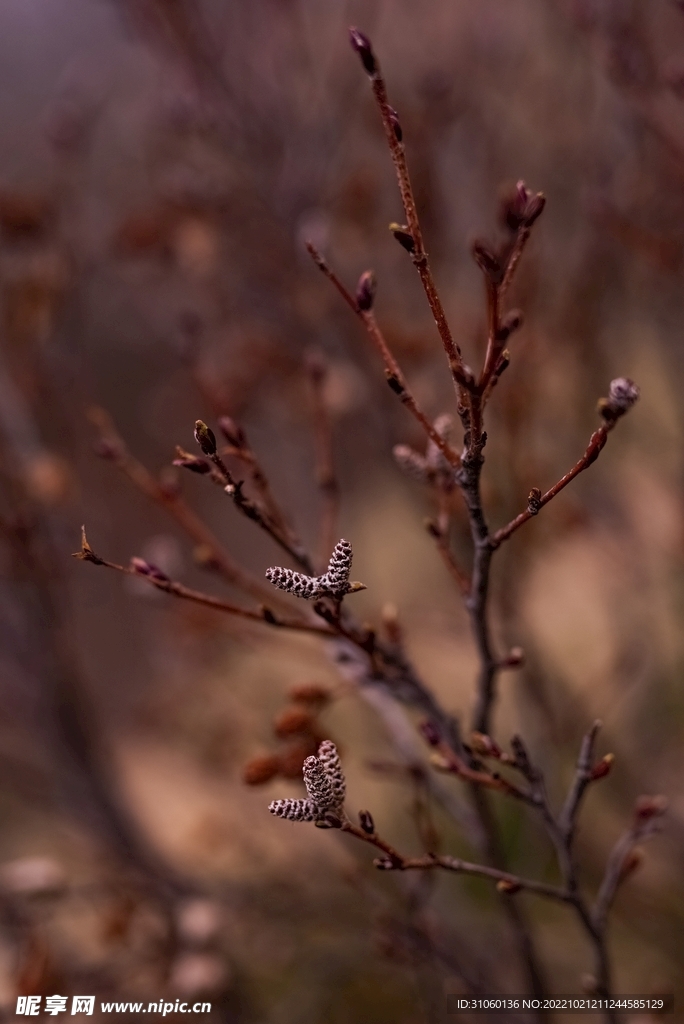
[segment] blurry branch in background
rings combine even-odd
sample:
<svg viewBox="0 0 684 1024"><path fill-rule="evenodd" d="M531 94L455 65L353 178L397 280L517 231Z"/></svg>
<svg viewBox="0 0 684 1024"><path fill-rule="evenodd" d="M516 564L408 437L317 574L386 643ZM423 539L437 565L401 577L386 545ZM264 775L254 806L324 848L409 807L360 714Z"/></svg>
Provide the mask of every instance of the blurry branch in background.
<svg viewBox="0 0 684 1024"><path fill-rule="evenodd" d="M340 500L340 487L336 472L333 453L333 439L331 418L326 403L325 387L328 374L327 364L320 354L311 351L306 360L312 409L314 442L316 447L316 482L321 493L322 505L318 565L323 566L328 555L332 549L337 532Z"/></svg>
<svg viewBox="0 0 684 1024"><path fill-rule="evenodd" d="M171 899L194 890L193 882L178 875L157 856L126 809L112 777L106 739L103 735L75 652L61 563L61 525L57 511L33 495L28 485L35 460L49 458L31 410L0 357L0 449L2 453L0 533L10 552L9 571L11 581L23 584L13 588L11 614L3 608L3 632L10 633L21 660L16 670L26 675L25 685L34 687L39 720L34 722L53 761L51 767L59 795L95 833L101 830L107 846L125 868L138 874L147 890L168 909Z"/></svg>

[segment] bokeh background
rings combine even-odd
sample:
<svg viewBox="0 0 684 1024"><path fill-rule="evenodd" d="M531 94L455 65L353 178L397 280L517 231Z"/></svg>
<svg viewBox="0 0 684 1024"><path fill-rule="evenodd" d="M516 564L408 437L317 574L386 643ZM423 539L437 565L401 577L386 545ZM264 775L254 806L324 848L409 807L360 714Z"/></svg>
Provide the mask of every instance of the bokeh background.
<svg viewBox="0 0 684 1024"><path fill-rule="evenodd" d="M196 0L2 0L0 7L0 410L2 509L0 784L0 1003L11 1017L17 993L96 992L105 998L207 998L215 1020L277 1024L442 1021L446 992L464 992L464 976L505 992L524 991L512 935L490 888L458 877L403 878L373 872L370 851L344 836L275 820L266 811L270 799L300 792L294 779L245 786L244 766L261 754L295 752L273 729L290 687L314 682L333 692L315 727L338 742L349 772L350 808L370 807L382 832L407 852L420 852L426 828L436 828L444 851L472 855L472 841L438 808L432 808L387 734L385 715L338 678L320 645L190 606L70 557L84 522L97 553L120 562L143 555L185 583L229 596L164 509L149 502L96 449L91 407L108 409L133 454L200 513L234 556L259 576L281 558L273 544L200 477L169 475L175 444L192 449L192 422L226 412L240 421L305 542L316 546L321 509L304 361L313 347L329 361L326 395L342 492L340 533L355 545L354 576L369 585L356 607L375 626L388 601L397 606L411 655L444 704L467 721L477 664L461 602L423 526L431 501L391 460L394 443L421 444L413 422L385 385L380 363L353 318L305 255L304 239L313 238L350 286L370 266L379 277L377 315L419 398L432 416L454 408L443 355L413 269L386 226L402 217L393 172L367 81L346 39L349 23L371 34L399 110L428 246L448 314L469 362L477 366L484 344L482 284L468 251L473 236L496 238L500 190L521 178L549 199L510 298L527 317L489 411L485 491L491 523L501 525L523 507L531 486L547 487L575 463L597 421L595 406L613 376L633 376L643 396L591 469L501 550L494 568L494 616L499 644L525 647L526 666L502 678L495 733L502 743L521 730L560 802L582 734L596 716L604 721L598 753L615 752L614 770L587 798L577 847L586 891L596 890L607 853L626 825L637 794L663 792L671 802L668 823L619 897L609 933L619 991L684 991L682 599L682 354L684 225L684 4L641 0L366 0L257 0L245 5ZM592 957L569 912L523 897L554 991L579 991ZM525 874L554 879L553 856L536 821L497 803L509 863ZM467 560L467 525L461 520L454 541Z"/></svg>

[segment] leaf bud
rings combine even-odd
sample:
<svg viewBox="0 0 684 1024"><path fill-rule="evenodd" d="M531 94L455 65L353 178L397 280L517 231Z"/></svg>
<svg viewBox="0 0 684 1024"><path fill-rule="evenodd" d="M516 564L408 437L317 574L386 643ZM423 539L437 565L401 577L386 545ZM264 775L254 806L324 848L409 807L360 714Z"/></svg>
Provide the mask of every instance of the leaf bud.
<svg viewBox="0 0 684 1024"><path fill-rule="evenodd" d="M355 27L351 27L349 31L350 41L353 49L358 53L365 71L372 77L377 71L377 63L373 52L371 43L367 36Z"/></svg>
<svg viewBox="0 0 684 1024"><path fill-rule="evenodd" d="M197 443L203 453L208 456L212 456L216 454L217 450L216 438L212 430L202 420L197 420L195 424L194 435Z"/></svg>
<svg viewBox="0 0 684 1024"><path fill-rule="evenodd" d="M376 277L372 271L366 271L360 277L357 285L356 294L356 300L358 309L363 312L367 312L372 309L377 287Z"/></svg>

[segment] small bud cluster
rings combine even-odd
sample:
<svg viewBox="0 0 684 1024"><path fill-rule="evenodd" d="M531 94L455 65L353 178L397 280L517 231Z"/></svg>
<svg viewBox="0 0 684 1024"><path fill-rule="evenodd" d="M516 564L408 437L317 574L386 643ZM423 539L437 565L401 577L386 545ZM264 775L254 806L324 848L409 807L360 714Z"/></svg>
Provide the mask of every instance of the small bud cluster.
<svg viewBox="0 0 684 1024"><path fill-rule="evenodd" d="M614 422L630 410L637 401L640 395L639 387L629 378L618 378L611 381L609 389L609 396L600 400L598 408L603 419L610 423Z"/></svg>
<svg viewBox="0 0 684 1024"><path fill-rule="evenodd" d="M502 221L509 230L516 232L522 228L530 228L543 211L546 201L543 193L534 193L527 187L523 181L518 181L511 194L503 199L501 214Z"/></svg>
<svg viewBox="0 0 684 1024"><path fill-rule="evenodd" d="M362 584L349 582L353 553L351 544L342 538L335 546L325 573L317 577L309 576L280 566L270 567L266 573L266 578L275 586L296 596L309 600L322 597L330 596L340 600L347 594L366 588Z"/></svg>
<svg viewBox="0 0 684 1024"><path fill-rule="evenodd" d="M345 817L343 805L346 791L346 782L336 747L331 741L324 741L319 747L317 756L311 756L306 759L303 766L303 777L307 792L307 799L299 800L290 799L273 801L269 806L270 812L277 816L296 821L312 821L328 824L341 823Z"/></svg>
<svg viewBox="0 0 684 1024"><path fill-rule="evenodd" d="M393 449L393 456L398 466L408 475L421 482L433 484L439 483L443 486L453 484L453 470L436 443L430 438L424 456L417 452L408 445L396 445ZM453 427L453 419L448 413L438 417L433 424L435 431L444 441L448 441Z"/></svg>

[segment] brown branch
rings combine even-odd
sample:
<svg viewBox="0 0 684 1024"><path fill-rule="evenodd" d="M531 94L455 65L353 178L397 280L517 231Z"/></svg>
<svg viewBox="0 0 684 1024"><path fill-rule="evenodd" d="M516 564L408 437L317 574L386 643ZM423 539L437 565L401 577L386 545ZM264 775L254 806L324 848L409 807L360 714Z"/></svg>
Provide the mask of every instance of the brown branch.
<svg viewBox="0 0 684 1024"><path fill-rule="evenodd" d="M320 355L312 353L307 360L306 365L310 389L316 458L316 479L323 501L321 520L319 548L319 567L323 572L338 535L337 526L339 516L340 490L333 455L333 441L331 421L325 398L325 386L327 375L327 365Z"/></svg>
<svg viewBox="0 0 684 1024"><path fill-rule="evenodd" d="M489 541L493 551L497 548L525 523L538 514L541 509L582 472L594 463L606 442L608 434L613 427L615 420L601 425L592 435L584 453L572 469L547 491L541 495L538 491L531 491L527 509L506 525L494 533Z"/></svg>
<svg viewBox="0 0 684 1024"><path fill-rule="evenodd" d="M215 436L203 421L197 420L195 426L195 437L203 453L212 463L217 472L209 474L211 479L222 487L224 491L232 500L239 512L255 523L263 530L308 573L313 573L314 569L312 561L293 532L283 527L282 521L274 522L265 510L244 494L243 487L244 483L235 479L218 452Z"/></svg>
<svg viewBox="0 0 684 1024"><path fill-rule="evenodd" d="M577 762L574 779L563 808L559 817L559 828L568 850L572 848L578 812L584 792L592 780L596 777L592 771L593 754L597 736L602 724L600 720L596 720L585 736L582 742Z"/></svg>
<svg viewBox="0 0 684 1024"><path fill-rule="evenodd" d="M433 765L443 771L447 771L457 775L466 781L485 788L498 791L529 804L536 804L530 793L524 791L499 774L472 767L443 741L435 744L436 754L432 761Z"/></svg>
<svg viewBox="0 0 684 1024"><path fill-rule="evenodd" d="M429 519L426 524L427 533L435 540L437 549L449 573L454 580L463 596L467 598L470 588L470 580L455 560L450 548L446 531L441 528L439 523Z"/></svg>
<svg viewBox="0 0 684 1024"><path fill-rule="evenodd" d="M447 356L449 366L460 401L464 404L467 392L466 379L467 374L459 347L453 338L436 286L425 248L403 144L403 135L397 114L389 104L385 82L369 40L354 28L350 32L352 45L361 57L365 69L369 75L375 100L378 106L397 177L409 237L412 244L404 243L417 270Z"/></svg>
<svg viewBox="0 0 684 1024"><path fill-rule="evenodd" d="M307 242L306 247L316 265L335 287L364 326L369 336L381 355L390 386L421 426L429 438L439 449L451 466L456 467L461 463L459 457L445 439L441 437L420 407L409 387L404 374L389 347L371 309L361 309L356 300L343 284L322 255L311 242Z"/></svg>
<svg viewBox="0 0 684 1024"><path fill-rule="evenodd" d="M102 558L93 551L86 537L83 526L81 551L74 553L73 557L140 579L161 591L182 599L191 601L209 608L255 622L265 623L270 626L312 633L326 637L333 637L336 633L322 626L300 620L278 617L270 608L263 606L257 610L247 609L225 600L188 587L165 576L159 569L142 559L133 559L131 565L126 567Z"/></svg>
<svg viewBox="0 0 684 1024"><path fill-rule="evenodd" d="M521 877L484 865L475 864L447 855L428 854L420 857L405 857L374 832L370 834L349 821L341 823L341 830L373 846L385 855L374 862L376 867L382 870L426 870L438 868L457 873L486 878L496 883L499 891L511 895L516 892L524 890L562 902L569 902L569 894L561 888Z"/></svg>
<svg viewBox="0 0 684 1024"><path fill-rule="evenodd" d="M166 487L130 453L124 441L117 431L110 415L103 408L93 407L88 412L89 421L97 428L100 438L98 451L100 455L113 463L134 485L138 490L154 503L166 509L193 541L207 552L206 564L214 566L229 583L261 600L268 599L272 596L268 587L240 566L225 549L213 533L188 505L176 489Z"/></svg>
<svg viewBox="0 0 684 1024"><path fill-rule="evenodd" d="M615 845L609 857L603 879L591 915L592 922L599 933L603 935L605 930L607 914L615 898L619 886L640 863L640 857L633 857L635 845L649 838L660 830L660 820L667 807L667 801L661 796L640 797L636 804L633 824Z"/></svg>
<svg viewBox="0 0 684 1024"><path fill-rule="evenodd" d="M267 515L284 536L288 536L293 546L301 546L299 540L287 521L287 517L273 494L266 474L256 454L249 444L243 429L229 417L224 415L218 418L219 427L230 444L222 449L221 455L233 457L244 464L250 475L251 481L263 505Z"/></svg>

